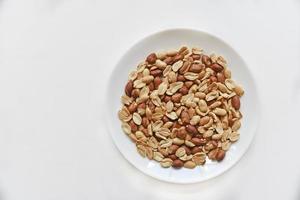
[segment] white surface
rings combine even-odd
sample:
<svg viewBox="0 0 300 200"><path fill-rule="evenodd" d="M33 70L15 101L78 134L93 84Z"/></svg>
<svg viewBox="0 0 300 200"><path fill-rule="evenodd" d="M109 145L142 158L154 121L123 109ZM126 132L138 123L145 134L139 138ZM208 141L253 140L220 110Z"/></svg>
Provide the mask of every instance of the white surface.
<svg viewBox="0 0 300 200"><path fill-rule="evenodd" d="M208 199L220 200L285 199L296 200L300 198L299 114L300 110L300 0L279 1L257 0L235 1L178 1L174 0L130 1L113 0L109 1L33 0L22 1L2 0L0 4L0 170L0 186L1 200L26 200L137 199L162 199L166 200L181 199L189 200ZM147 35L162 29L173 27L190 27L210 32L222 38L230 44L241 54L253 71L258 85L262 104L262 117L259 129L249 150L237 165L223 175L204 183L183 186L160 182L139 172L122 157L113 144L104 125L104 92L109 75L120 56L135 42Z"/></svg>
<svg viewBox="0 0 300 200"><path fill-rule="evenodd" d="M135 44L126 52L118 62L113 71L108 84L108 93L106 99L107 116L106 118L109 130L117 147L127 160L137 168L146 174L161 180L173 183L195 183L210 179L223 173L233 166L244 154L248 148L254 136L259 120L259 99L253 77L249 68L241 57L234 51L230 45L218 38L208 33L191 29L169 29L146 37ZM124 134L121 128L121 123L117 116L122 104L120 98L124 93L124 88L128 80L129 73L136 69L136 66L148 55L152 52L159 52L178 49L183 45L191 47L200 47L204 49L206 54L210 54L214 53L224 56L232 73L232 77L236 83L242 85L246 92L241 99L241 110L243 117L241 121L242 126L239 132L241 136L239 140L231 145L230 149L226 152L226 156L222 162L214 162L210 161L206 162L204 166L200 166L193 169L183 169L177 170L173 168L162 168L158 162L149 160L141 157L136 151L136 147L126 134Z"/></svg>

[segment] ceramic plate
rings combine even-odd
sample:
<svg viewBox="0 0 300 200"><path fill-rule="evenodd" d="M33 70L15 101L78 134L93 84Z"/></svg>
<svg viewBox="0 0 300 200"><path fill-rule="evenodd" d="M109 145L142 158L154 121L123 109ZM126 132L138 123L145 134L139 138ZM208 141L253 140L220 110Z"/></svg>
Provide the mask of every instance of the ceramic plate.
<svg viewBox="0 0 300 200"><path fill-rule="evenodd" d="M249 68L239 54L229 45L222 40L208 33L200 31L187 29L173 29L159 32L151 35L141 40L129 49L119 61L115 67L111 76L107 96L106 108L107 114L107 122L109 130L115 144L122 154L131 164L144 173L160 180L175 183L189 183L200 182L217 176L223 173L234 165L244 154L252 141L259 118L259 104L254 79L251 74ZM203 48L207 54L214 53L225 56L232 74L234 80L243 86L245 93L241 100L241 111L243 115L242 122L242 126L240 130L240 138L236 143L232 144L230 149L222 162L215 162L209 161L203 166L192 169L187 169L183 168L179 170L171 168L162 168L159 163L155 161L151 161L146 158L142 158L138 153L134 144L121 129L121 123L118 118L118 111L121 106L121 97L124 92L124 88L127 81L129 72L135 69L138 63L145 59L147 55L153 52L158 52L166 50L178 49L181 45L186 45L190 47L198 47Z"/></svg>

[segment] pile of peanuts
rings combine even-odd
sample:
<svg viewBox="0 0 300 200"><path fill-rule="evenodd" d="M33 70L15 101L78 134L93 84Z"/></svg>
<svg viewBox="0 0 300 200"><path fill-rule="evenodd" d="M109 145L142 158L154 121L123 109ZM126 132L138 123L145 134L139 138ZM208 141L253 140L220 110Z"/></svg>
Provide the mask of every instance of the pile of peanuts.
<svg viewBox="0 0 300 200"><path fill-rule="evenodd" d="M226 60L222 56L218 56L214 54L206 55L202 49L196 48L190 48L183 46L179 50L175 50L161 53L152 53L131 72L122 97L122 107L117 114L122 123L122 129L135 144L140 155L149 159L159 162L162 167L187 168L193 169L198 165L204 165L207 159L215 161L222 161L227 151L232 143L238 140L240 135L238 131L241 126L240 98L244 93L242 87L236 84L231 78L231 71L228 69Z"/></svg>

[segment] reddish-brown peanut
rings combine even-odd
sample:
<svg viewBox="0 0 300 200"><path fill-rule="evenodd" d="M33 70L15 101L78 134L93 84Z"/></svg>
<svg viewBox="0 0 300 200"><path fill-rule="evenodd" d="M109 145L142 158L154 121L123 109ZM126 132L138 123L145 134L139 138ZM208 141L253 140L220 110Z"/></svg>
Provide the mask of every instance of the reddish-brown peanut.
<svg viewBox="0 0 300 200"><path fill-rule="evenodd" d="M210 57L206 55L202 55L202 64L203 62L206 66L210 66L211 65L211 61Z"/></svg>
<svg viewBox="0 0 300 200"><path fill-rule="evenodd" d="M196 127L192 125L186 125L186 130L189 134L190 133L194 135L198 133L198 131Z"/></svg>
<svg viewBox="0 0 300 200"><path fill-rule="evenodd" d="M126 85L125 88L125 92L127 96L131 97L132 93L131 95L133 88L133 81L131 80L129 80Z"/></svg>
<svg viewBox="0 0 300 200"><path fill-rule="evenodd" d="M177 77L177 81L185 81L186 80L184 76L182 75L178 75Z"/></svg>
<svg viewBox="0 0 300 200"><path fill-rule="evenodd" d="M168 57L164 59L164 62L168 65L170 65L174 63L173 57Z"/></svg>
<svg viewBox="0 0 300 200"><path fill-rule="evenodd" d="M183 139L183 141L186 137L187 133L185 129L182 129L178 130L178 131L176 135L179 139Z"/></svg>
<svg viewBox="0 0 300 200"><path fill-rule="evenodd" d="M185 110L181 112L181 120L183 124L189 124L190 120L190 117L187 111L185 111Z"/></svg>
<svg viewBox="0 0 300 200"><path fill-rule="evenodd" d="M174 154L170 154L172 155L168 155L168 158L172 159L173 161L177 159L178 159L176 155Z"/></svg>
<svg viewBox="0 0 300 200"><path fill-rule="evenodd" d="M160 76L162 74L162 70L158 69L154 69L156 70L152 70L151 69L150 74L155 77L157 76Z"/></svg>
<svg viewBox="0 0 300 200"><path fill-rule="evenodd" d="M225 156L225 151L221 149L219 149L216 156L216 160L219 161L223 160Z"/></svg>
<svg viewBox="0 0 300 200"><path fill-rule="evenodd" d="M236 110L240 109L240 100L239 96L236 95L232 98L231 103L234 109L236 109Z"/></svg>
<svg viewBox="0 0 300 200"><path fill-rule="evenodd" d="M134 99L135 98L139 97L140 92L139 89L133 89L131 93L131 95Z"/></svg>
<svg viewBox="0 0 300 200"><path fill-rule="evenodd" d="M182 146L185 150L187 155L190 155L191 153L191 149L185 145L183 146Z"/></svg>
<svg viewBox="0 0 300 200"><path fill-rule="evenodd" d="M181 99L182 95L181 93L177 93L171 96L173 97L171 98L174 103L179 103Z"/></svg>
<svg viewBox="0 0 300 200"><path fill-rule="evenodd" d="M180 147L178 145L172 144L169 148L169 153L171 154L175 154L176 150Z"/></svg>
<svg viewBox="0 0 300 200"><path fill-rule="evenodd" d="M191 142L198 146L203 144L202 140L199 138L195 137L191 139Z"/></svg>
<svg viewBox="0 0 300 200"><path fill-rule="evenodd" d="M155 53L151 53L151 54L147 56L146 61L150 64L154 64L157 59L157 57Z"/></svg>
<svg viewBox="0 0 300 200"><path fill-rule="evenodd" d="M203 65L194 63L194 65L193 63L189 69L190 72L198 73L202 70L204 66Z"/></svg>
<svg viewBox="0 0 300 200"><path fill-rule="evenodd" d="M135 112L136 111L138 106L136 102L134 102L128 106L128 110L131 114Z"/></svg>
<svg viewBox="0 0 300 200"><path fill-rule="evenodd" d="M194 154L202 151L202 149L200 147L194 146L196 147L193 147L191 151L193 155Z"/></svg>
<svg viewBox="0 0 300 200"><path fill-rule="evenodd" d="M217 78L214 76L210 76L210 79L211 83L216 82L217 82Z"/></svg>
<svg viewBox="0 0 300 200"><path fill-rule="evenodd" d="M217 78L218 82L224 83L225 81L225 77L223 73L217 73Z"/></svg>
<svg viewBox="0 0 300 200"><path fill-rule="evenodd" d="M183 59L183 55L182 54L178 54L173 57L173 61L176 62Z"/></svg>
<svg viewBox="0 0 300 200"><path fill-rule="evenodd" d="M133 121L132 119L129 123L129 124L131 128L132 133L135 133L138 129L137 125L133 122Z"/></svg>
<svg viewBox="0 0 300 200"><path fill-rule="evenodd" d="M162 79L160 77L156 76L153 81L154 85L154 87L156 90L161 83L162 83Z"/></svg>
<svg viewBox="0 0 300 200"><path fill-rule="evenodd" d="M183 161L179 160L181 159L177 159L173 161L172 166L172 167L177 168L182 168L184 164Z"/></svg>
<svg viewBox="0 0 300 200"><path fill-rule="evenodd" d="M214 63L210 65L210 68L216 72L221 72L223 69L223 67L217 63Z"/></svg>

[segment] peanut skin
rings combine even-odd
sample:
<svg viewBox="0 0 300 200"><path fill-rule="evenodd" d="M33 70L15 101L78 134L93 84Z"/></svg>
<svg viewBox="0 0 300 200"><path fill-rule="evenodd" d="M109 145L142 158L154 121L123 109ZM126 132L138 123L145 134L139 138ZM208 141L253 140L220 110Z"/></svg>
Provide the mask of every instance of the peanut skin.
<svg viewBox="0 0 300 200"><path fill-rule="evenodd" d="M154 64L157 59L157 57L155 53L150 53L152 54L148 55L146 61L150 64Z"/></svg>
<svg viewBox="0 0 300 200"><path fill-rule="evenodd" d="M125 92L127 96L131 97L131 93L133 89L133 81L131 80L129 80L126 85L125 88Z"/></svg>
<svg viewBox="0 0 300 200"><path fill-rule="evenodd" d="M235 96L232 98L231 103L233 107L235 110L239 110L240 108L240 100L239 96L235 95L237 96Z"/></svg>
<svg viewBox="0 0 300 200"><path fill-rule="evenodd" d="M179 160L181 159L177 159L173 161L172 166L173 167L178 169L183 167L184 164L183 161Z"/></svg>

